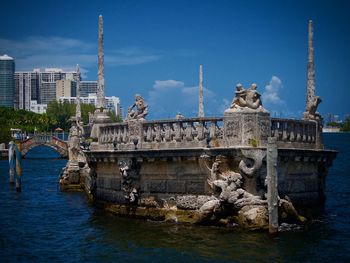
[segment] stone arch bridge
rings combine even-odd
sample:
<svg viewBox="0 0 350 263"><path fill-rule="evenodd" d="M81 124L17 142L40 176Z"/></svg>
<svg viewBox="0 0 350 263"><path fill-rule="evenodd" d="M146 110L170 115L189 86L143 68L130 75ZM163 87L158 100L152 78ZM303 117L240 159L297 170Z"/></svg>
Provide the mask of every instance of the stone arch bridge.
<svg viewBox="0 0 350 263"><path fill-rule="evenodd" d="M58 152L62 158L67 158L68 156L68 144L64 141L51 134L36 134L31 137L21 142L21 146L20 148L23 159L28 152L28 151L38 146L46 146L51 148Z"/></svg>

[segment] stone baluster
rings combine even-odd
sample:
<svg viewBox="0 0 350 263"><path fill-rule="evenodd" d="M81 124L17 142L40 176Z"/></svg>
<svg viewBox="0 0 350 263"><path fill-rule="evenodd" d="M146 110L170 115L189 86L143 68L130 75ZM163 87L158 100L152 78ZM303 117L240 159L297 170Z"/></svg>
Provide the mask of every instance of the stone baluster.
<svg viewBox="0 0 350 263"><path fill-rule="evenodd" d="M108 138L108 128L104 128L103 132L104 130L103 135L103 143L106 143Z"/></svg>
<svg viewBox="0 0 350 263"><path fill-rule="evenodd" d="M98 143L102 144L103 142L103 127L99 127L99 132L100 136L98 138Z"/></svg>
<svg viewBox="0 0 350 263"><path fill-rule="evenodd" d="M282 126L282 139L283 141L287 141L288 139L288 122L284 121L281 126Z"/></svg>
<svg viewBox="0 0 350 263"><path fill-rule="evenodd" d="M120 125L117 129L117 141L118 143L122 143L122 131L123 127L121 126Z"/></svg>
<svg viewBox="0 0 350 263"><path fill-rule="evenodd" d="M217 125L216 121L211 121L210 129L210 133L209 134L211 139L215 139L217 136L216 130L217 126Z"/></svg>
<svg viewBox="0 0 350 263"><path fill-rule="evenodd" d="M306 125L304 122L302 125L302 142L306 142L307 140L306 129Z"/></svg>
<svg viewBox="0 0 350 263"><path fill-rule="evenodd" d="M204 122L201 121L201 123L200 121L197 127L197 137L198 141L200 141L204 140L205 136L205 127L204 129L205 125Z"/></svg>
<svg viewBox="0 0 350 263"><path fill-rule="evenodd" d="M192 137L194 140L196 139L198 134L198 129L197 131L198 127L198 123L196 122L190 122L191 127L191 131Z"/></svg>
<svg viewBox="0 0 350 263"><path fill-rule="evenodd" d="M128 128L125 124L123 131L122 139L123 143L127 143L128 139Z"/></svg>
<svg viewBox="0 0 350 263"><path fill-rule="evenodd" d="M106 143L107 139L107 129L105 126L103 129L102 140L102 144Z"/></svg>
<svg viewBox="0 0 350 263"><path fill-rule="evenodd" d="M296 133L297 133L296 137L296 141L299 142L300 142L302 137L301 136L301 125L302 124L298 123L296 125Z"/></svg>
<svg viewBox="0 0 350 263"><path fill-rule="evenodd" d="M169 123L166 123L165 126L164 136L165 140L166 141L168 142L172 140L171 135L171 125L173 124Z"/></svg>
<svg viewBox="0 0 350 263"><path fill-rule="evenodd" d="M148 124L147 126L147 130L146 134L145 139L147 142L152 142L153 138L153 131L152 133L153 129L152 124Z"/></svg>
<svg viewBox="0 0 350 263"><path fill-rule="evenodd" d="M308 143L312 143L312 133L313 129L311 128L313 128L309 123L307 126L308 133L308 137L307 141Z"/></svg>
<svg viewBox="0 0 350 263"><path fill-rule="evenodd" d="M182 123L178 121L179 122L177 122L173 124L174 128L174 137L175 141L180 142L182 139Z"/></svg>
<svg viewBox="0 0 350 263"><path fill-rule="evenodd" d="M155 126L155 139L157 142L161 142L162 140L161 131L161 127L159 123L158 122Z"/></svg>
<svg viewBox="0 0 350 263"><path fill-rule="evenodd" d="M292 120L292 122L290 122L290 136L289 140L292 142L295 141L295 124Z"/></svg>
<svg viewBox="0 0 350 263"><path fill-rule="evenodd" d="M106 142L109 143L111 142L111 127L107 127Z"/></svg>
<svg viewBox="0 0 350 263"><path fill-rule="evenodd" d="M188 141L192 141L193 139L193 133L192 135L193 128L193 124L192 122L188 122L187 125L185 132L186 136L186 140Z"/></svg>
<svg viewBox="0 0 350 263"><path fill-rule="evenodd" d="M117 140L119 128L120 128L118 125L116 128L115 126L114 133L114 138L113 139Z"/></svg>
<svg viewBox="0 0 350 263"><path fill-rule="evenodd" d="M271 122L271 137L274 137L275 133L275 122L273 119Z"/></svg>

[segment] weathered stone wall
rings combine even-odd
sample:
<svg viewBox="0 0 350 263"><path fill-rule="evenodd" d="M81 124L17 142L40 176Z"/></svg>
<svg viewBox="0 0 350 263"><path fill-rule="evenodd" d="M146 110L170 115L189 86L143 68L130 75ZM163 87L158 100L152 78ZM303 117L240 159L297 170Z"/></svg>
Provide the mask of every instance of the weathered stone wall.
<svg viewBox="0 0 350 263"><path fill-rule="evenodd" d="M191 151L128 151L122 153L110 152L87 152L89 166L92 170L94 185L93 195L98 200L121 204L128 204L123 187L123 179L120 173L120 161L129 160L133 163L130 170L134 169L131 185L137 188L139 197L138 204L142 206L149 199L155 200L153 205L162 207L165 201L174 198L179 206L185 209L181 202L190 202L191 198L196 200L187 209L198 209L198 197L207 200L212 195L212 191L208 185L207 180L211 172L205 167L203 156L207 156L210 166L216 156L227 156L229 169L236 172L240 172L243 176L243 189L254 195L263 196L266 192L265 180L266 176L266 162L264 158L260 167L251 175L244 174L240 166L243 160L247 160L247 166L254 166L253 152L260 151L264 157L263 148L247 148L243 150L238 148L218 148L212 149L204 148ZM297 207L302 206L322 205L324 198L324 179L328 168L336 153L331 151L317 151L291 150L279 150L278 165L278 190L281 197L288 196ZM186 200L181 200L184 196L188 196Z"/></svg>
<svg viewBox="0 0 350 263"><path fill-rule="evenodd" d="M327 170L335 156L335 152L323 150L318 122L280 119L271 119L269 113L259 106L258 111L246 109L236 108L226 110L223 118L200 118L158 121L132 120L117 124L104 123L99 126L98 142L93 142L89 151L85 151L91 172L85 186L97 201L103 201L110 205L114 206L113 211L122 214L162 220L170 216L186 222L190 221L196 223L208 220L212 222L225 218L230 222L235 222L259 228L267 227L268 206L266 198L267 188L266 184L267 168L266 159L268 138L273 137L278 151L277 176L278 204L285 213L297 220L303 221L293 206L299 207L322 206L324 199L324 180Z"/></svg>
<svg viewBox="0 0 350 263"><path fill-rule="evenodd" d="M331 165L332 161L335 157L336 153L331 151L294 151L280 150L280 153L278 169L278 187L280 195L283 196L287 195L297 207L304 208L311 208L317 205L322 206L325 200L325 180L328 170Z"/></svg>

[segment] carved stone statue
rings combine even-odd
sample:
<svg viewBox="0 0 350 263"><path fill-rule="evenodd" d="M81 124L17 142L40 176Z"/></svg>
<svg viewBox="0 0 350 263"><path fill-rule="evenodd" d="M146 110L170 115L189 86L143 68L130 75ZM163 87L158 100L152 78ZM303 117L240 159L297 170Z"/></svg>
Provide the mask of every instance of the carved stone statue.
<svg viewBox="0 0 350 263"><path fill-rule="evenodd" d="M237 84L236 87L235 96L231 104L230 109L236 111L250 109L250 110L263 111L264 113L265 109L262 106L261 97L260 99L261 96L256 89L257 89L257 86L254 82L249 89L244 89L244 88L241 84Z"/></svg>
<svg viewBox="0 0 350 263"><path fill-rule="evenodd" d="M78 157L80 149L80 144L79 146L80 141L78 135L78 130L76 126L74 125L70 128L69 135L68 145L69 157L69 161L72 163L74 163L78 161Z"/></svg>
<svg viewBox="0 0 350 263"><path fill-rule="evenodd" d="M148 106L144 101L144 100L141 95L137 94L135 96L135 103L131 106L128 109L127 121L128 120L143 120L146 116L148 113ZM135 108L137 109L134 109Z"/></svg>
<svg viewBox="0 0 350 263"><path fill-rule="evenodd" d="M304 112L304 119L316 120L320 120L322 119L321 115L317 112L317 108L320 102L322 101L320 97L319 96L315 96L307 102L306 112Z"/></svg>
<svg viewBox="0 0 350 263"><path fill-rule="evenodd" d="M124 197L127 202L131 204L137 203L139 194L137 189L134 185L133 187L133 182L131 174L132 172L131 163L129 164L125 161L120 161L119 164L119 171L122 178L122 189L124 193Z"/></svg>
<svg viewBox="0 0 350 263"><path fill-rule="evenodd" d="M219 212L223 209L225 209L225 204L231 204L236 213L239 215L238 220L253 225L267 225L268 212L267 201L263 195L254 195L243 189L243 176L239 173L233 171L229 164L227 156L219 155L215 159L211 167L207 163L209 160L208 156L203 156L202 160L203 160L206 167L210 172L208 175L207 183L213 191L213 198L204 203L199 210L204 216L210 216L214 213ZM289 199L286 196L284 199L280 198L278 200L278 204L281 208L281 213L285 213L287 217L300 222L304 222L306 218L300 216Z"/></svg>

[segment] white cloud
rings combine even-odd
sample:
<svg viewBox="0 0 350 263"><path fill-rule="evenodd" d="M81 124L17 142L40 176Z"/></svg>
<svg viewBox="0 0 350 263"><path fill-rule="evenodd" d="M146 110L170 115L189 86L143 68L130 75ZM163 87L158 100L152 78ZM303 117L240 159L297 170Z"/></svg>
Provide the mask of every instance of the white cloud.
<svg viewBox="0 0 350 263"><path fill-rule="evenodd" d="M149 92L147 101L150 106L150 119L169 118L174 118L178 112L182 113L186 117L194 117L198 116L198 109L199 93L198 86L187 86L184 82L176 80L155 80L153 87ZM208 88L204 88L204 107L206 115L211 115L209 116L217 115L221 116L224 112L220 110L225 102L221 103L219 102L215 93Z"/></svg>
<svg viewBox="0 0 350 263"><path fill-rule="evenodd" d="M16 66L16 70L32 70L33 68L56 67L67 69L74 69L76 64L80 64L83 70L82 71L86 75L89 67L95 67L97 64L97 44L90 43L71 38L66 38L54 36L46 37L37 36L35 37L29 37L17 40L5 39L0 39L0 53L5 53L15 58ZM135 47L133 48L124 48L116 50L110 50L105 53L105 64L111 66L133 65L147 63L157 60L161 57L156 54L151 54Z"/></svg>
<svg viewBox="0 0 350 263"><path fill-rule="evenodd" d="M284 87L281 79L276 76L272 76L269 82L270 83L265 86L265 89L262 95L262 101L264 108L266 108L270 113L272 117L294 118L298 118L302 115L298 112L291 111L287 104L285 100L282 99L281 94Z"/></svg>
<svg viewBox="0 0 350 263"><path fill-rule="evenodd" d="M156 80L153 86L154 89L157 90L163 90L175 88L184 88L184 82L175 80L163 80L165 81L160 80Z"/></svg>
<svg viewBox="0 0 350 263"><path fill-rule="evenodd" d="M272 76L272 77L268 85L265 86L265 90L262 95L262 99L264 104L273 105L280 105L285 104L284 99L283 101L280 97L280 93L283 88L283 85L281 80L276 76Z"/></svg>

